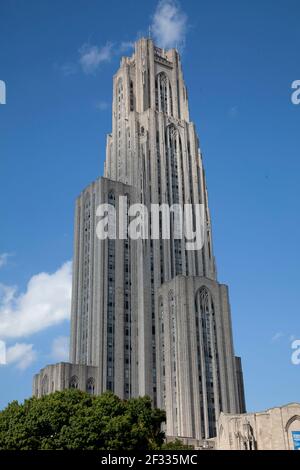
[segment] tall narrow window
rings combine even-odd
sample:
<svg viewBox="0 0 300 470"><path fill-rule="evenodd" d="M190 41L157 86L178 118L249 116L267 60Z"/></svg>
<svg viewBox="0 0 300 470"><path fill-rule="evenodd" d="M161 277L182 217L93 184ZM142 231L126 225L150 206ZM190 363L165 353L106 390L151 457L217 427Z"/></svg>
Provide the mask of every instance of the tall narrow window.
<svg viewBox="0 0 300 470"><path fill-rule="evenodd" d="M180 203L179 192L179 179L178 164L180 164L182 157L181 153L182 149L180 136L177 128L172 124L167 127L165 139L166 143L166 152L167 162L166 169L168 202L171 205ZM181 240L172 236L172 241L171 277L174 277L175 275L182 274L182 253ZM174 213L172 212L170 221L171 227L171 233L174 234Z"/></svg>
<svg viewBox="0 0 300 470"><path fill-rule="evenodd" d="M170 326L170 334L171 334L170 338L171 362L171 373L172 393L172 397L174 424L174 432L176 433L178 432L177 409L178 411L177 396L177 344L177 330L176 307L175 302L174 295L173 291L170 291L168 297L169 304Z"/></svg>
<svg viewBox="0 0 300 470"><path fill-rule="evenodd" d="M117 168L118 166L118 174L119 178L121 176L122 168L121 151L123 142L122 141L122 135L121 130L123 130L122 121L123 123L123 113L124 109L123 102L123 81L121 77L120 77L117 82L117 113L118 117L117 122L117 145L118 163Z"/></svg>
<svg viewBox="0 0 300 470"><path fill-rule="evenodd" d="M131 79L130 84L130 111L134 111L134 93L133 82Z"/></svg>
<svg viewBox="0 0 300 470"><path fill-rule="evenodd" d="M107 377L107 389L114 391L114 380L115 346L115 239L108 239L107 243L108 245L107 249L108 251L108 270L107 293L107 369L106 373ZM115 207L115 195L113 191L110 191L108 195L108 204L109 204Z"/></svg>
<svg viewBox="0 0 300 470"><path fill-rule="evenodd" d="M162 403L165 410L166 404L166 388L165 365L165 325L164 312L163 301L162 297L160 297L159 302L159 311L160 329L159 333L160 343L160 351L161 357L160 357L161 379L161 395Z"/></svg>
<svg viewBox="0 0 300 470"><path fill-rule="evenodd" d="M168 77L165 72L160 72L156 77L155 87L156 93L156 110L164 113L169 115L173 115L172 89L171 84Z"/></svg>
<svg viewBox="0 0 300 470"><path fill-rule="evenodd" d="M80 363L87 364L88 359L87 355L88 329L88 321L90 301L90 295L91 281L90 277L91 261L91 214L92 206L91 195L88 191L84 196L83 213L83 266L82 270L83 288L83 294L81 298L81 313L80 320L81 324L80 353Z"/></svg>
<svg viewBox="0 0 300 470"><path fill-rule="evenodd" d="M132 347L131 340L131 328L132 324L131 313L131 256L130 248L131 249L130 239L129 237L124 240L124 257L123 262L124 270L123 274L124 278L124 343L124 395L125 399L130 398L131 390L131 351ZM125 223L128 224L128 212L130 204L130 200L128 194L124 194L127 199L127 219Z"/></svg>
<svg viewBox="0 0 300 470"><path fill-rule="evenodd" d="M220 395L219 386L219 369L216 355L217 347L215 329L216 331L214 306L211 294L204 285L196 294L196 326L198 363L201 368L200 381L200 392L205 393L207 402L207 417L209 437L216 436L216 405L219 410L219 403L217 403ZM204 370L202 365L204 363ZM205 436L204 430L202 431Z"/></svg>

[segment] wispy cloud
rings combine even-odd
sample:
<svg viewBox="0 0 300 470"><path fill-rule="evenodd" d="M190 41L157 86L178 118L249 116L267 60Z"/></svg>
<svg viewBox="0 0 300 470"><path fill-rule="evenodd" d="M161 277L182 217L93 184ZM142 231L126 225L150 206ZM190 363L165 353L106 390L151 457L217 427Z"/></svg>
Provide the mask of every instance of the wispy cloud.
<svg viewBox="0 0 300 470"><path fill-rule="evenodd" d="M109 103L104 101L100 101L95 104L97 105L95 105L98 110L104 111L108 109L109 107Z"/></svg>
<svg viewBox="0 0 300 470"><path fill-rule="evenodd" d="M103 62L109 62L113 55L113 43L107 42L104 46L100 47L94 45L84 44L79 50L80 59L79 57L79 63L83 71L87 74L91 74L95 72Z"/></svg>
<svg viewBox="0 0 300 470"><path fill-rule="evenodd" d="M2 339L9 338L18 338L29 335L43 330L51 326L56 325L69 318L70 314L71 290L71 275L72 267L71 262L66 262L55 273L39 273L31 278L24 293L19 293L17 287L0 284L0 336Z"/></svg>
<svg viewBox="0 0 300 470"><path fill-rule="evenodd" d="M176 47L181 48L184 44L188 26L187 23L188 18L177 0L160 0L158 3L152 19L151 29L153 37L158 46L165 48ZM72 62L68 62L58 67L64 76L74 75L80 68L86 75L94 74L99 68L103 64L111 61L113 57L118 56L134 48L134 41L129 40L125 40L120 42L114 43L109 41L105 44L100 46L95 44L84 43L78 50L79 58L77 63Z"/></svg>
<svg viewBox="0 0 300 470"><path fill-rule="evenodd" d="M184 44L188 27L187 22L188 18L177 0L159 0L152 19L151 29L153 37L158 46L165 48L176 47L181 48ZM108 42L103 45L99 45L87 43L83 44L78 50L79 56L78 63L68 62L58 67L63 75L67 76L75 74L80 69L87 75L93 74L99 69L102 64L110 62L114 58L132 50L134 46L134 41L129 40L125 40L120 42Z"/></svg>
<svg viewBox="0 0 300 470"><path fill-rule="evenodd" d="M233 106L229 109L228 114L228 116L232 119L234 119L238 117L239 113L239 111L238 106Z"/></svg>
<svg viewBox="0 0 300 470"><path fill-rule="evenodd" d="M119 48L118 48L120 53L125 52L131 49L133 49L134 45L134 41L122 41L119 46Z"/></svg>
<svg viewBox="0 0 300 470"><path fill-rule="evenodd" d="M17 369L23 370L27 368L36 360L37 354L33 348L33 344L21 343L16 343L16 344L8 348L6 352L6 360L8 365L12 364L16 365Z"/></svg>
<svg viewBox="0 0 300 470"><path fill-rule="evenodd" d="M55 338L52 344L51 357L53 360L58 362L63 361L68 361L69 359L69 337L64 336L60 336L60 337Z"/></svg>
<svg viewBox="0 0 300 470"><path fill-rule="evenodd" d="M182 10L179 3L175 0L160 0L154 14L151 29L154 38L158 46L163 48L180 47L184 46L187 29L187 15Z"/></svg>
<svg viewBox="0 0 300 470"><path fill-rule="evenodd" d="M272 342L276 342L281 339L281 338L285 336L283 332L279 331L281 332L277 332L272 336L271 340Z"/></svg>
<svg viewBox="0 0 300 470"><path fill-rule="evenodd" d="M11 255L8 253L4 253L0 254L0 268L6 265L8 260L8 257Z"/></svg>
<svg viewBox="0 0 300 470"><path fill-rule="evenodd" d="M62 65L59 67L62 74L67 77L68 76L76 74L78 68L77 64L73 63L69 62L71 63L66 63Z"/></svg>

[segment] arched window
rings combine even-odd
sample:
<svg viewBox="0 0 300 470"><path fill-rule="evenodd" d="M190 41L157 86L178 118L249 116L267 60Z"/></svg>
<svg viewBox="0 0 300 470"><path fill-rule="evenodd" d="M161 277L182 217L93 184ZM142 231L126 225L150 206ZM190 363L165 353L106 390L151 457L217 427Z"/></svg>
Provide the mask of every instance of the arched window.
<svg viewBox="0 0 300 470"><path fill-rule="evenodd" d="M196 325L197 347L197 353L198 363L201 368L201 379L199 385L203 395L206 394L207 408L204 412L206 416L208 436L203 428L201 433L207 437L211 437L215 435L216 431L216 417L219 411L220 384L218 360L216 354L217 344L214 305L211 293L204 285L197 291L195 300L196 306Z"/></svg>
<svg viewBox="0 0 300 470"><path fill-rule="evenodd" d="M108 203L113 204L114 206L115 200L115 195L113 191L110 191L108 194Z"/></svg>
<svg viewBox="0 0 300 470"><path fill-rule="evenodd" d="M202 330L204 353L207 367L210 364L212 357L212 338L214 331L212 331L212 327L214 330L214 308L212 300L211 295L207 288L203 286L199 290L196 295L196 309L198 328L197 334L200 335ZM213 378L211 376L210 366L206 368L209 373L209 378Z"/></svg>
<svg viewBox="0 0 300 470"><path fill-rule="evenodd" d="M291 417L287 422L285 427L286 431L288 431L291 425L296 421L298 421L297 425L298 425L299 429L300 427L300 417L299 415L295 415Z"/></svg>
<svg viewBox="0 0 300 470"><path fill-rule="evenodd" d="M72 389L78 389L78 377L76 376L72 376L69 382L69 388Z"/></svg>
<svg viewBox="0 0 300 470"><path fill-rule="evenodd" d="M155 85L156 95L156 110L164 113L169 115L173 115L173 111L172 90L171 85L168 77L165 72L160 72L156 77Z"/></svg>
<svg viewBox="0 0 300 470"><path fill-rule="evenodd" d="M204 287L201 287L198 293L200 300L200 309L202 314L208 313L210 312L210 308L212 304L212 302L210 294L207 288L203 286Z"/></svg>
<svg viewBox="0 0 300 470"><path fill-rule="evenodd" d="M288 446L289 450L294 450L295 448L294 434L295 432L298 437L298 433L300 429L300 417L299 415L295 415L291 417L290 417L285 426L285 430L287 434Z"/></svg>
<svg viewBox="0 0 300 470"><path fill-rule="evenodd" d="M95 382L93 377L91 377L87 380L86 387L86 392L92 395L94 394L95 390Z"/></svg>

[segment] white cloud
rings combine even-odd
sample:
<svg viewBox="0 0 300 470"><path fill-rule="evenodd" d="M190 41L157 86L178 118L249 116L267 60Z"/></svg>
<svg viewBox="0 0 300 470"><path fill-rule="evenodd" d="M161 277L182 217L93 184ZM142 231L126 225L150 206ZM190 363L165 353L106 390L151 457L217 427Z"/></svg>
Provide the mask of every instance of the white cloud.
<svg viewBox="0 0 300 470"><path fill-rule="evenodd" d="M78 63L68 62L64 64L55 66L64 76L68 76L73 75L78 72L79 65L85 74L92 74L97 71L101 64L106 62L110 62L112 58L132 49L134 46L134 41L121 41L120 43L116 43L108 42L103 46L91 45L87 43L83 44L78 50L79 54L79 59Z"/></svg>
<svg viewBox="0 0 300 470"><path fill-rule="evenodd" d="M184 45L188 26L187 23L188 18L185 12L183 12L177 0L160 0L158 3L152 19L151 29L154 39L158 46L165 48L175 47L179 48ZM97 71L102 63L110 62L114 56L118 56L134 48L134 41L127 40L116 43L108 42L104 46L93 45L86 43L79 48L79 57L78 64L85 74L92 74ZM68 62L59 67L62 73L67 76L77 72L78 65Z"/></svg>
<svg viewBox="0 0 300 470"><path fill-rule="evenodd" d="M175 0L160 0L154 14L151 29L153 36L156 42L157 46L164 48L180 47L180 46L184 45L187 28L187 16L181 9L179 3Z"/></svg>
<svg viewBox="0 0 300 470"><path fill-rule="evenodd" d="M87 74L91 74L97 70L101 63L110 61L112 57L113 53L113 44L108 42L105 46L100 47L93 45L84 44L79 50L80 57L79 62L83 70Z"/></svg>
<svg viewBox="0 0 300 470"><path fill-rule="evenodd" d="M8 257L11 255L8 253L4 253L0 254L0 268L6 265L7 263Z"/></svg>
<svg viewBox="0 0 300 470"><path fill-rule="evenodd" d="M6 361L8 365L15 364L17 368L23 370L30 366L34 362L36 358L36 352L33 348L32 344L21 343L17 343L9 348L7 348L6 354Z"/></svg>
<svg viewBox="0 0 300 470"><path fill-rule="evenodd" d="M61 336L56 338L55 338L52 344L51 356L53 360L58 362L63 361L61 362L68 361L69 359L69 337Z"/></svg>
<svg viewBox="0 0 300 470"><path fill-rule="evenodd" d="M56 325L69 318L70 314L71 292L71 286L72 282L71 277L72 266L71 262L65 262L55 273L39 273L31 278L24 293L19 293L16 287L12 286L7 286L0 284L0 339L28 336L51 326Z"/></svg>

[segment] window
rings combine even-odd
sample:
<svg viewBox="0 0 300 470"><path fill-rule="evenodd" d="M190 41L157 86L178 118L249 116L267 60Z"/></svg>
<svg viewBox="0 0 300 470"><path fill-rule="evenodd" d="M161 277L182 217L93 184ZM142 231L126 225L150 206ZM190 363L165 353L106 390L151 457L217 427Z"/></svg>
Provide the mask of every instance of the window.
<svg viewBox="0 0 300 470"><path fill-rule="evenodd" d="M156 110L164 113L169 115L173 115L172 89L169 79L165 72L160 72L156 77L155 89L156 91Z"/></svg>
<svg viewBox="0 0 300 470"><path fill-rule="evenodd" d="M77 376L72 376L69 382L69 388L72 389L72 388L74 389L78 389L78 380Z"/></svg>
<svg viewBox="0 0 300 470"><path fill-rule="evenodd" d="M133 82L131 79L130 84L130 111L134 111L134 93L133 86Z"/></svg>
<svg viewBox="0 0 300 470"><path fill-rule="evenodd" d="M204 437L211 437L215 435L215 425L216 405L219 406L220 389L219 370L218 359L216 354L217 348L217 341L215 333L215 321L213 300L210 292L204 285L196 292L196 312L197 320L196 324L197 346L198 365L201 370L201 382L199 379L199 388L206 397L208 405L207 416L209 423L209 436ZM204 367L201 367L201 354L204 358Z"/></svg>
<svg viewBox="0 0 300 470"><path fill-rule="evenodd" d="M91 394L92 395L94 394L95 390L95 383L94 378L90 377L87 381L86 385L86 389L87 393Z"/></svg>

